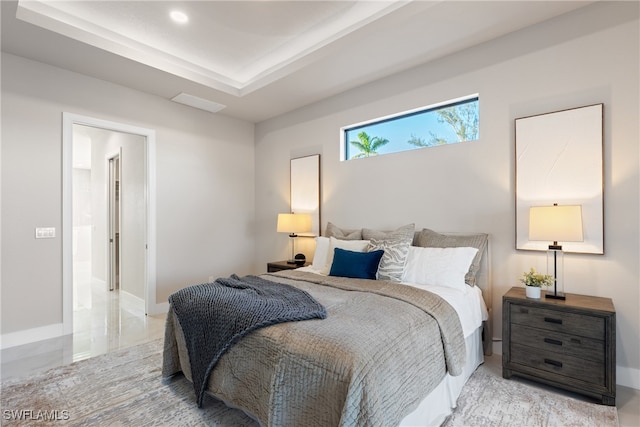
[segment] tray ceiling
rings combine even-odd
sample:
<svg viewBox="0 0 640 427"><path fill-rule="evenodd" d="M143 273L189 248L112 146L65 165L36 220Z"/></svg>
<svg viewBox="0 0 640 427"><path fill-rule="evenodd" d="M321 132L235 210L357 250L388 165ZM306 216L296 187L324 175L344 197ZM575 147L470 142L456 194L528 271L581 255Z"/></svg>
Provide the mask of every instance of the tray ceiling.
<svg viewBox="0 0 640 427"><path fill-rule="evenodd" d="M212 102L224 114L257 122L361 85L501 36L584 6L593 2L521 1L516 2L452 1L77 1L21 1L2 1L2 50L171 99L183 93L189 97ZM175 9L187 15L188 23L176 23L169 16Z"/></svg>

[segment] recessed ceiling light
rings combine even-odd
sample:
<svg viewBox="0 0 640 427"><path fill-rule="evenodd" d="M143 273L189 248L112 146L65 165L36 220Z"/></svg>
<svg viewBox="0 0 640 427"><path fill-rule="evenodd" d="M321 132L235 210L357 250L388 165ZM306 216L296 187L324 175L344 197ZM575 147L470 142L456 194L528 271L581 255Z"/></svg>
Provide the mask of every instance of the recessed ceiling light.
<svg viewBox="0 0 640 427"><path fill-rule="evenodd" d="M183 24L188 22L189 21L189 17L184 13L180 11L176 10L170 12L170 17L171 17L173 21Z"/></svg>

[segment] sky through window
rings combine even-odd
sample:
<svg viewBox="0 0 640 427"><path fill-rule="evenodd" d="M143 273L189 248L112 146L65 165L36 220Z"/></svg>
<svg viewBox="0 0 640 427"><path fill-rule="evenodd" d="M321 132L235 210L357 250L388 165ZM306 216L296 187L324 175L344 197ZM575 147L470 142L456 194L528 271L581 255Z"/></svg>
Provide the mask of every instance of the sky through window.
<svg viewBox="0 0 640 427"><path fill-rule="evenodd" d="M440 145L450 144L478 139L479 98L476 96L439 105L436 107L426 107L419 110L401 114L388 118L379 119L366 123L343 128L343 141L346 160Z"/></svg>

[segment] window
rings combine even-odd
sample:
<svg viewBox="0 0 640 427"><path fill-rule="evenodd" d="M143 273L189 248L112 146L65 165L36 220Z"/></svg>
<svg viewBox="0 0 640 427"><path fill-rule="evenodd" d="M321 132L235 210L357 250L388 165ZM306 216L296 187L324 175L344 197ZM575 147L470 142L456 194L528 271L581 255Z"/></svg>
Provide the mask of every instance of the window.
<svg viewBox="0 0 640 427"><path fill-rule="evenodd" d="M348 160L403 151L415 149L475 140L479 139L479 99L477 94L472 96L450 101L433 106L426 107L342 128L342 147L343 153L342 160Z"/></svg>

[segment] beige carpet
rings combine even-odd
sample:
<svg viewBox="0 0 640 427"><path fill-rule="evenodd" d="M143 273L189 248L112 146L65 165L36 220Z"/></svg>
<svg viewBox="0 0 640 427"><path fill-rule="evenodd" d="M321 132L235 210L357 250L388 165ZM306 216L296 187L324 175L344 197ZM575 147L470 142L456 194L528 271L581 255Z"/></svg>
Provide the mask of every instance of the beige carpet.
<svg viewBox="0 0 640 427"><path fill-rule="evenodd" d="M181 375L166 384L160 380L162 339L50 370L25 379L13 379L2 383L0 423L4 426L20 425L127 426L144 426L161 425L184 426L255 427L256 423L240 411L231 409L211 398L206 399L203 410L197 408L192 386ZM616 409L548 392L518 381L502 379L498 373L482 365L472 377L460 396L458 408L446 422L447 426L618 426Z"/></svg>

